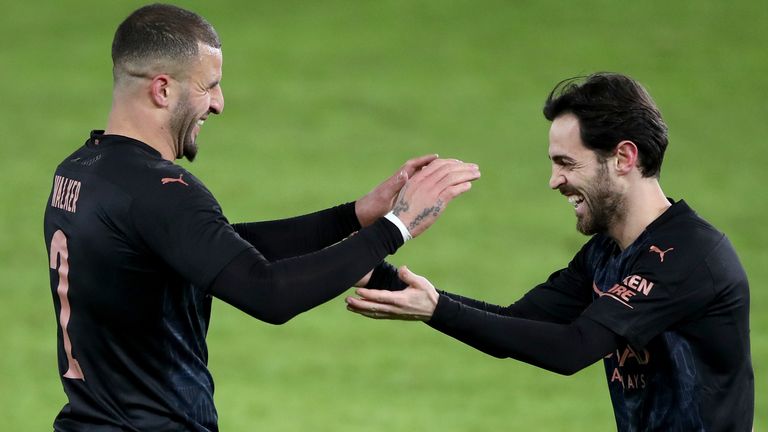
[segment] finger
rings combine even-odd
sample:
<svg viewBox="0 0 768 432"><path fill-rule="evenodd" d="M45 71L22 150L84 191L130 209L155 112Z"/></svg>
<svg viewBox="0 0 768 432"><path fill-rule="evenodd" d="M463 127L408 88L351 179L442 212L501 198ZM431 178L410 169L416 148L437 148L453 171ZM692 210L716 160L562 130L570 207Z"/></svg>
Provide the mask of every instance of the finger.
<svg viewBox="0 0 768 432"><path fill-rule="evenodd" d="M360 296L362 301L373 302L381 304L395 304L398 296L396 292L381 290L363 288L359 288L355 290L356 294ZM360 300L353 297L348 298L354 301Z"/></svg>
<svg viewBox="0 0 768 432"><path fill-rule="evenodd" d="M409 320L415 319L414 315L405 313L402 309L384 305L379 305L375 303L363 303L362 305L358 304L347 304L347 310L372 318L377 319Z"/></svg>
<svg viewBox="0 0 768 432"><path fill-rule="evenodd" d="M399 279L409 285L411 285L415 282L416 275L409 270L407 266L404 265L398 268L398 275Z"/></svg>
<svg viewBox="0 0 768 432"><path fill-rule="evenodd" d="M449 166L454 166L462 163L457 160L453 159L435 159L426 166L412 176L412 179L417 180L425 179L427 178L444 167Z"/></svg>
<svg viewBox="0 0 768 432"><path fill-rule="evenodd" d="M479 167L475 164L471 163L455 162L448 162L437 165L437 161L425 169L425 174L417 173L414 177L420 177L419 182L420 184L425 183L436 185L447 177L455 173L467 173L476 176L480 175ZM430 171L426 171L434 166L437 166Z"/></svg>
<svg viewBox="0 0 768 432"><path fill-rule="evenodd" d="M357 309L349 305L347 305L347 310L351 312L371 318L376 318L376 314L373 312L369 312L369 311Z"/></svg>
<svg viewBox="0 0 768 432"><path fill-rule="evenodd" d="M379 320L384 319L388 319L392 320L399 319L398 315L385 314L377 312L371 312L363 310L358 310L348 306L347 309L349 311L366 317Z"/></svg>
<svg viewBox="0 0 768 432"><path fill-rule="evenodd" d="M397 193L406 183L409 178L409 175L405 169L402 169L396 173L389 178L385 183L386 188L385 191L387 195L393 195Z"/></svg>
<svg viewBox="0 0 768 432"><path fill-rule="evenodd" d="M455 173L470 173L479 177L480 173L479 166L473 163L454 163L452 164L446 164L441 166L431 175L430 180L436 181L440 181L447 176L451 175Z"/></svg>
<svg viewBox="0 0 768 432"><path fill-rule="evenodd" d="M403 168L388 178L373 190L370 194L357 202L359 202L365 199L371 200L375 199L381 202L389 202L397 197L397 194L403 189L409 178L409 176L405 170Z"/></svg>
<svg viewBox="0 0 768 432"><path fill-rule="evenodd" d="M438 158L438 154L430 154L411 159L406 162L403 167L402 170L410 177L416 172L433 161Z"/></svg>
<svg viewBox="0 0 768 432"><path fill-rule="evenodd" d="M443 190L438 197L441 200L446 204L458 196L470 190L472 186L471 182L467 182L452 186L451 186Z"/></svg>
<svg viewBox="0 0 768 432"><path fill-rule="evenodd" d="M371 313L390 314L396 314L400 312L399 307L367 300L362 298L348 297L346 300L347 306L359 311L363 311Z"/></svg>
<svg viewBox="0 0 768 432"><path fill-rule="evenodd" d="M449 187L456 186L456 185L477 180L480 176L479 171L472 169L464 169L450 172L440 179L435 185L435 189L439 192Z"/></svg>
<svg viewBox="0 0 768 432"><path fill-rule="evenodd" d="M412 272L408 267L404 265L398 269L398 277L404 282L410 286L416 287L421 285L426 279L423 277Z"/></svg>
<svg viewBox="0 0 768 432"><path fill-rule="evenodd" d="M447 188L467 182L476 181L480 176L480 172L474 168L470 167L462 167L464 168L450 170L439 173L443 176L439 176L438 173L434 174L430 179L424 181L420 186L424 190L428 190L431 196L440 196Z"/></svg>

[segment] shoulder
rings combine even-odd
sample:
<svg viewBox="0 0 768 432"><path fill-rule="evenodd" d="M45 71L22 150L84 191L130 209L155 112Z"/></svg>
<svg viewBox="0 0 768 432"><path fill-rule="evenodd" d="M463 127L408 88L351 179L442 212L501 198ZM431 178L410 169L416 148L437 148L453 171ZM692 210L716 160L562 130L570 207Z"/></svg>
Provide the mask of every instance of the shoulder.
<svg viewBox="0 0 768 432"><path fill-rule="evenodd" d="M686 280L695 279L701 281L703 277L711 273L710 264L719 258L731 255L735 256L733 249L725 235L687 206L684 202L680 201L667 211L673 211L660 223L650 229L645 240L638 245L636 267L640 272L653 274L670 284L683 284Z"/></svg>
<svg viewBox="0 0 768 432"><path fill-rule="evenodd" d="M700 216L683 201L679 201L668 210L669 215L662 215L663 220L656 226L652 226L648 231L646 255L655 257L658 261L672 262L683 264L687 263L692 264L699 262L721 243L725 236L711 224Z"/></svg>
<svg viewBox="0 0 768 432"><path fill-rule="evenodd" d="M103 135L91 139L92 144L84 146L85 150L90 152L95 162L91 164L89 172L119 188L133 198L138 200L151 199L172 199L176 196L187 196L196 194L211 195L203 183L183 167L162 158L158 152L143 142L127 137L115 135Z"/></svg>
<svg viewBox="0 0 768 432"><path fill-rule="evenodd" d="M220 212L218 202L203 182L183 167L164 161L164 163L152 164L144 167L130 186L133 202L137 207L152 211L166 208L172 210L187 209L202 206L207 208L213 207Z"/></svg>
<svg viewBox="0 0 768 432"><path fill-rule="evenodd" d="M141 171L139 184L157 194L165 195L202 193L210 196L210 192L203 182L182 166L166 161L159 161L146 164Z"/></svg>

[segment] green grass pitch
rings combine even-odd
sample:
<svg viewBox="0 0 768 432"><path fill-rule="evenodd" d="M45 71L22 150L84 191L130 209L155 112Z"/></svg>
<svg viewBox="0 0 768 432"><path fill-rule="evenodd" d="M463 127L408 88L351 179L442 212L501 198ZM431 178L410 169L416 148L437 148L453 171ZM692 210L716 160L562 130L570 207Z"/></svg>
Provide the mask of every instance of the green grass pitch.
<svg viewBox="0 0 768 432"><path fill-rule="evenodd" d="M752 349L756 380L756 431L768 428L766 400L768 361L768 245L766 183L768 96L768 9L763 1L562 2L558 1L243 1L184 1L179 4L202 13L217 27L224 44L225 113L206 122L200 137L199 161L187 166L213 190L231 221L272 219L324 208L362 195L410 156L433 152L481 164L483 176L470 193L452 203L443 217L430 231L390 259L430 278L438 287L499 303L509 303L568 261L585 239L575 231L572 210L561 196L548 190L547 123L539 112L546 94L559 79L599 70L622 71L642 81L654 96L669 124L671 141L661 178L666 194L684 199L731 238L749 274L752 291ZM339 298L278 328L257 321L216 301L208 341L222 431L307 431L599 431L616 429L601 364L597 364L571 377L561 377L518 362L491 358L416 323L370 321L347 312ZM69 1L65 2L3 2L0 30L0 78L3 90L0 124L0 423L5 431L47 430L65 400L56 369L56 332L42 234L42 215L55 165L84 141L89 130L104 127L111 97L110 43L116 25L140 2Z"/></svg>

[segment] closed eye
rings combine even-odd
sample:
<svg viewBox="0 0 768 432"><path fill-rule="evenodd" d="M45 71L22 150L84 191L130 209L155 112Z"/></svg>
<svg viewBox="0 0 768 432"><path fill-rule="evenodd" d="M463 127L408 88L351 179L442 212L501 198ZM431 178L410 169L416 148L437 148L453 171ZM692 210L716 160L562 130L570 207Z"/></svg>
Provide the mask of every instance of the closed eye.
<svg viewBox="0 0 768 432"><path fill-rule="evenodd" d="M567 169L572 169L576 165L576 161L566 156L557 155L550 158L554 164Z"/></svg>

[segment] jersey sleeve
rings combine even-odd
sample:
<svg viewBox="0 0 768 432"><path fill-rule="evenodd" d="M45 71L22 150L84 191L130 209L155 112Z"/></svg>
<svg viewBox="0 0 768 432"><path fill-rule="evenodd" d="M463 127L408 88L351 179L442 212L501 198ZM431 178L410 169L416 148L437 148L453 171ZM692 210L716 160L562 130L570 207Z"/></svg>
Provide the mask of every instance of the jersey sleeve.
<svg viewBox="0 0 768 432"><path fill-rule="evenodd" d="M283 324L293 317L341 294L390 254L394 253L403 243L403 238L397 227L385 218L381 218L374 223L360 230L358 234L327 248L312 253L273 262L268 261L254 249L244 252L223 270L210 287L209 293L256 318L274 324Z"/></svg>
<svg viewBox="0 0 768 432"><path fill-rule="evenodd" d="M182 277L196 286L207 288L222 268L241 252L251 246L236 233L223 214L217 201L204 185L188 173L182 170L186 184L175 182L165 184L158 182L133 199L131 207L131 217L136 230L142 242L151 252ZM178 172L168 177L179 177Z"/></svg>
<svg viewBox="0 0 768 432"><path fill-rule="evenodd" d="M398 271L393 265L385 261L381 261L377 266L373 268L371 276L365 288L395 291L404 290L408 285L399 278Z"/></svg>
<svg viewBox="0 0 768 432"><path fill-rule="evenodd" d="M711 272L707 264L710 255L717 253L718 246L690 243L690 251L653 246L639 257L631 269L628 275L604 292L584 311L584 316L598 322L625 339L635 348L641 349L653 338L670 328L696 318L715 297L715 289ZM718 243L722 243L723 236Z"/></svg>
<svg viewBox="0 0 768 432"><path fill-rule="evenodd" d="M588 281L590 280L585 263L585 257L589 248L589 243L579 251L566 268L561 269L551 274L546 281L534 287L521 298L515 302L507 306L498 305L444 291L439 291L440 295L452 300L452 302L444 302L445 305L462 305L497 315L522 318L555 323L569 323L576 319L592 301Z"/></svg>
<svg viewBox="0 0 768 432"><path fill-rule="evenodd" d="M615 348L617 344L617 336L603 326L581 316L571 323L565 324L501 315L475 308L459 302L445 295L440 295L435 312L428 324L437 330L481 351L498 358L513 358L558 373L570 375L597 361Z"/></svg>
<svg viewBox="0 0 768 432"><path fill-rule="evenodd" d="M566 268L561 269L551 274L546 281L536 286L523 296L515 305L519 308L536 311L539 316L535 319L558 323L569 323L575 320L588 307L592 300L590 287L591 275L586 264L586 255L590 249L591 240L575 255Z"/></svg>
<svg viewBox="0 0 768 432"><path fill-rule="evenodd" d="M322 249L342 240L361 228L355 212L355 203L351 202L320 211L301 216L278 220L232 224L238 234L252 245L269 260L276 260L305 254Z"/></svg>

